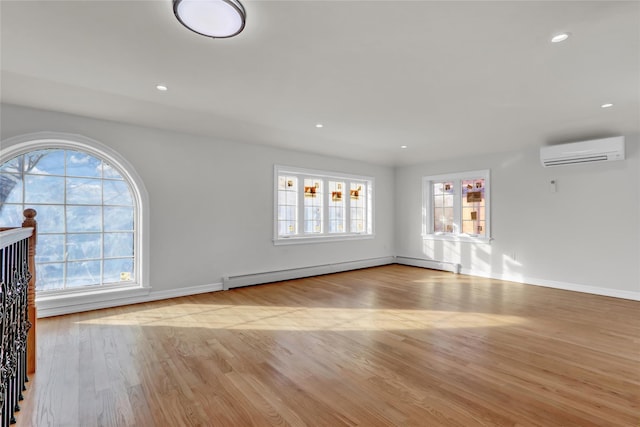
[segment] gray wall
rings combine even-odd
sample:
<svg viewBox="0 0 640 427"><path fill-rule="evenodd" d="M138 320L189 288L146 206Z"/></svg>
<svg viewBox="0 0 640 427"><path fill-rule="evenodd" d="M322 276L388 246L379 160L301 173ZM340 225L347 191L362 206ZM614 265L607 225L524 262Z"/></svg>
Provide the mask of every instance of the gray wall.
<svg viewBox="0 0 640 427"><path fill-rule="evenodd" d="M219 283L224 276L304 267L390 256L394 255L394 198L393 194L394 172L392 168L280 149L215 140L208 138L164 131L2 104L0 135L2 139L29 133L44 131L81 134L109 146L129 161L141 177L149 193L150 209L150 286L157 291ZM330 171L370 176L375 178L375 239L281 246L273 246L273 167L275 163Z"/></svg>
<svg viewBox="0 0 640 427"><path fill-rule="evenodd" d="M640 291L640 219L640 187L638 138L626 138L627 161L549 168L540 166L538 150L465 158L400 168L396 172L396 255L460 263L464 272L481 275L579 290L593 290L616 295ZM423 240L421 234L422 176L480 169L491 169L491 221L493 242L482 244ZM551 193L548 182L554 178L557 182L557 192Z"/></svg>

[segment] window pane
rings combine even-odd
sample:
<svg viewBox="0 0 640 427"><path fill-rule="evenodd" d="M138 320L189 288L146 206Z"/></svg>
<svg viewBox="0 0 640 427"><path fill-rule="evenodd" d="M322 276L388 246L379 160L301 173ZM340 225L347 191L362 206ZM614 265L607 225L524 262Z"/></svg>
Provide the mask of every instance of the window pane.
<svg viewBox="0 0 640 427"><path fill-rule="evenodd" d="M133 262L133 258L125 258L123 259L112 259L104 261L103 283L113 283L133 281L134 279Z"/></svg>
<svg viewBox="0 0 640 427"><path fill-rule="evenodd" d="M38 221L38 233L65 233L65 225L64 206L60 205L33 205L28 207L34 208L37 212L36 220Z"/></svg>
<svg viewBox="0 0 640 427"><path fill-rule="evenodd" d="M446 181L444 182L436 182L432 183L433 189L433 214L434 232L439 233L453 233L454 231L453 215L454 199L454 185L452 181Z"/></svg>
<svg viewBox="0 0 640 427"><path fill-rule="evenodd" d="M102 227L102 207L86 206L67 206L66 211L66 218L67 232L80 232L101 231Z"/></svg>
<svg viewBox="0 0 640 427"><path fill-rule="evenodd" d="M81 204L100 205L102 202L102 180L80 178L66 178L67 198L66 202L69 204Z"/></svg>
<svg viewBox="0 0 640 427"><path fill-rule="evenodd" d="M102 164L103 178L124 180L120 173L111 165L104 162Z"/></svg>
<svg viewBox="0 0 640 427"><path fill-rule="evenodd" d="M454 205L454 195L452 194L446 194L443 196L444 202L444 206L447 207L453 207Z"/></svg>
<svg viewBox="0 0 640 427"><path fill-rule="evenodd" d="M66 151L67 167L66 172L67 176L86 177L101 177L102 161L88 154L70 150Z"/></svg>
<svg viewBox="0 0 640 427"><path fill-rule="evenodd" d="M4 227L20 227L22 223L24 218L23 213L24 210L22 205L10 204L4 204L0 206L0 224Z"/></svg>
<svg viewBox="0 0 640 427"><path fill-rule="evenodd" d="M64 204L64 199L65 183L63 177L44 176L30 175L26 175L25 180L25 203L43 203Z"/></svg>
<svg viewBox="0 0 640 427"><path fill-rule="evenodd" d="M279 228L278 227L279 233L279 235L292 235L297 234L296 226L296 222L294 221L280 221L278 222Z"/></svg>
<svg viewBox="0 0 640 427"><path fill-rule="evenodd" d="M304 178L304 233L322 233L323 209L323 180L316 178Z"/></svg>
<svg viewBox="0 0 640 427"><path fill-rule="evenodd" d="M82 262L68 262L66 266L67 268L67 274L66 287L74 287L92 285L101 283L101 261L86 261Z"/></svg>
<svg viewBox="0 0 640 427"><path fill-rule="evenodd" d="M329 188L330 196L328 209L329 219L328 217L329 233L341 233L345 232L345 210L346 206L344 194L346 187L344 182L340 181L329 181Z"/></svg>
<svg viewBox="0 0 640 427"><path fill-rule="evenodd" d="M434 232L438 233L439 232L444 232L445 228L445 225L443 208L437 208L435 209L434 210Z"/></svg>
<svg viewBox="0 0 640 427"><path fill-rule="evenodd" d="M463 221L463 233L465 233L483 236L485 235L485 221Z"/></svg>
<svg viewBox="0 0 640 427"><path fill-rule="evenodd" d="M133 199L128 184L123 181L116 181L106 180L103 182L104 190L104 205L110 205L133 206Z"/></svg>
<svg viewBox="0 0 640 427"><path fill-rule="evenodd" d="M41 264L37 266L36 273L36 291L53 290L64 289L64 263L55 263L53 264Z"/></svg>
<svg viewBox="0 0 640 427"><path fill-rule="evenodd" d="M296 224L297 216L297 209L298 201L297 197L298 191L298 182L297 177L291 176L283 175L278 177L278 235L282 236L289 235L295 235L297 232Z"/></svg>
<svg viewBox="0 0 640 427"><path fill-rule="evenodd" d="M21 203L22 199L23 181L22 183L21 175L17 174L0 174L0 206L4 203Z"/></svg>
<svg viewBox="0 0 640 427"><path fill-rule="evenodd" d="M23 156L19 156L9 160L0 166L0 173L17 173L22 171L21 164L23 160Z"/></svg>
<svg viewBox="0 0 640 427"><path fill-rule="evenodd" d="M433 198L434 200L434 207L436 208L440 208L444 207L444 197L441 195L435 196L435 194Z"/></svg>
<svg viewBox="0 0 640 427"><path fill-rule="evenodd" d="M104 207L104 231L133 231L134 227L134 209L131 207Z"/></svg>
<svg viewBox="0 0 640 427"><path fill-rule="evenodd" d="M121 257L131 257L134 253L134 237L133 233L104 233L104 258Z"/></svg>
<svg viewBox="0 0 640 427"><path fill-rule="evenodd" d="M60 176L64 175L64 150L54 149L56 150L39 150L24 154L23 166L24 172L32 174L59 175Z"/></svg>
<svg viewBox="0 0 640 427"><path fill-rule="evenodd" d="M462 180L461 187L461 201L463 216L463 233L485 236L484 216L485 206L485 183L484 179L468 179Z"/></svg>
<svg viewBox="0 0 640 427"><path fill-rule="evenodd" d="M446 207L443 209L444 221L444 231L448 233L452 233L455 231L454 220L454 209L452 208Z"/></svg>
<svg viewBox="0 0 640 427"><path fill-rule="evenodd" d="M452 233L455 231L454 220L454 209L449 207L445 207L441 208L434 208L434 232Z"/></svg>
<svg viewBox="0 0 640 427"><path fill-rule="evenodd" d="M476 226L476 234L483 236L486 234L485 223L485 221L478 221L478 222Z"/></svg>
<svg viewBox="0 0 640 427"><path fill-rule="evenodd" d="M60 262L64 261L65 247L65 236L62 234L55 234L51 235L47 234L38 234L37 241L36 262Z"/></svg>
<svg viewBox="0 0 640 427"><path fill-rule="evenodd" d="M98 233L91 233L87 234L67 234L67 260L74 260L97 259L101 257L102 234Z"/></svg>
<svg viewBox="0 0 640 427"><path fill-rule="evenodd" d="M366 201L366 184L362 182L350 182L350 216L351 218L350 231L354 233L361 233L365 231L366 227L365 207Z"/></svg>

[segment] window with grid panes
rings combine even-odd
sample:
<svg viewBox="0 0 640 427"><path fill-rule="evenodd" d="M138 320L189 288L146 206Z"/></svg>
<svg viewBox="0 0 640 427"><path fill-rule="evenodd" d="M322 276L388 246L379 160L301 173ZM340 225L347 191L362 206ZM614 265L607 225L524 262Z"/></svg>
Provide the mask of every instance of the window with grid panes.
<svg viewBox="0 0 640 427"><path fill-rule="evenodd" d="M9 159L0 165L0 180L3 190L0 195L0 224L16 226L22 222L22 213L25 208L34 208L38 213L38 245L36 256L37 292L60 291L76 289L86 286L132 284L136 278L136 203L129 182L113 165L98 156L77 149L48 148L29 151Z"/></svg>
<svg viewBox="0 0 640 427"><path fill-rule="evenodd" d="M373 178L329 172L281 166L275 166L276 193L275 202L275 243L291 243L314 240L326 240L352 238L365 238L373 235Z"/></svg>
<svg viewBox="0 0 640 427"><path fill-rule="evenodd" d="M490 206L490 174L489 170L476 171L423 177L423 202L424 206L423 227L423 233L424 237L455 238L462 237L466 238L490 240L490 232L489 212Z"/></svg>

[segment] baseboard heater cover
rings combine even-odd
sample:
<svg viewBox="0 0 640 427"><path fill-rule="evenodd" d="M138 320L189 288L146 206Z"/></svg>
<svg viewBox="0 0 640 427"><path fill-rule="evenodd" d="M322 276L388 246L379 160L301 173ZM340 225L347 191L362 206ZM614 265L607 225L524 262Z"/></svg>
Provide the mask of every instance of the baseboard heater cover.
<svg viewBox="0 0 640 427"><path fill-rule="evenodd" d="M455 274L460 274L461 264L425 259L411 257L397 256L396 259L396 263L400 264L425 268L437 270L447 271L451 272Z"/></svg>
<svg viewBox="0 0 640 427"><path fill-rule="evenodd" d="M256 273L228 276L223 276L223 289L227 290L238 287L254 285L308 277L360 269L391 264L395 263L395 258L391 256L354 261L328 264L313 266Z"/></svg>

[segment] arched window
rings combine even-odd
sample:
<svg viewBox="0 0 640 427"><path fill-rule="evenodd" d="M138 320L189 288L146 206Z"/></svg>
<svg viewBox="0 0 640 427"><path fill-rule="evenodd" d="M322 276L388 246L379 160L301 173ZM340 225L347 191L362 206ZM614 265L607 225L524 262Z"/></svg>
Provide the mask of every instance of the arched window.
<svg viewBox="0 0 640 427"><path fill-rule="evenodd" d="M56 135L52 137L36 134L2 142L7 148L0 151L0 226L19 226L22 221L22 213L25 208L34 208L38 213L38 243L36 256L37 292L43 293L85 290L108 287L143 286L143 214L146 198L142 184L130 165L109 148L95 141L76 135Z"/></svg>

